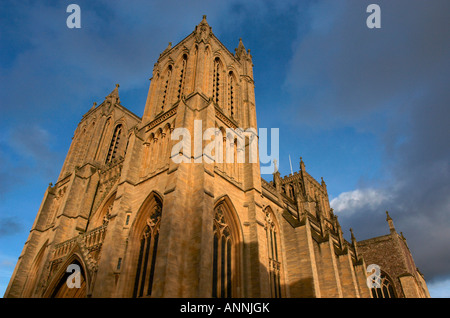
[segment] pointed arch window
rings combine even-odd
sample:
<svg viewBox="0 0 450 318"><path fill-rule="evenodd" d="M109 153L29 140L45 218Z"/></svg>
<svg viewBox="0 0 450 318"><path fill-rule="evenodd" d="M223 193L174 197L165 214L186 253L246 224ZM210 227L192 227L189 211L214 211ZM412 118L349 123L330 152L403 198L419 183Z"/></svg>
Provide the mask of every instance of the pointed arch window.
<svg viewBox="0 0 450 318"><path fill-rule="evenodd" d="M270 209L266 209L265 222L265 227L267 238L268 247L269 269L271 292L272 297L277 298L281 298L281 265L279 255L279 249L277 241L277 230L275 224L273 220L273 214Z"/></svg>
<svg viewBox="0 0 450 318"><path fill-rule="evenodd" d="M116 126L108 151L107 157L105 163L109 163L113 161L116 157L121 137L122 129L122 125L120 124Z"/></svg>
<svg viewBox="0 0 450 318"><path fill-rule="evenodd" d="M230 117L234 119L235 117L235 85L234 80L233 73L231 70L228 75L228 106L230 114Z"/></svg>
<svg viewBox="0 0 450 318"><path fill-rule="evenodd" d="M187 55L185 54L183 54L183 56L180 74L178 91L177 100L179 100L182 96L184 88L185 82L186 71L187 61Z"/></svg>
<svg viewBox="0 0 450 318"><path fill-rule="evenodd" d="M110 219L116 196L116 192L114 192L100 208L89 218L88 223L88 231L93 230L108 223Z"/></svg>
<svg viewBox="0 0 450 318"><path fill-rule="evenodd" d="M294 190L292 185L290 185L289 188L289 196L291 199L295 199Z"/></svg>
<svg viewBox="0 0 450 318"><path fill-rule="evenodd" d="M386 275L382 273L380 277L381 279L381 283L380 288L371 288L372 296L374 298L396 298L396 296L394 290L393 285L390 280Z"/></svg>
<svg viewBox="0 0 450 318"><path fill-rule="evenodd" d="M158 245L160 224L162 207L161 201L157 200L157 204L149 218L147 219L146 224L140 236L139 254L138 259L135 282L134 286L133 297L144 297L151 296L152 290L155 267L157 249Z"/></svg>
<svg viewBox="0 0 450 318"><path fill-rule="evenodd" d="M164 86L163 96L162 97L161 110L163 111L165 106L167 102L168 97L169 83L172 72L172 65L169 65L168 67L166 79Z"/></svg>
<svg viewBox="0 0 450 318"><path fill-rule="evenodd" d="M50 210L49 217L47 220L47 227L50 227L55 222L55 218L58 212L62 199L61 200L62 195L61 194L61 189L56 196L52 203Z"/></svg>
<svg viewBox="0 0 450 318"><path fill-rule="evenodd" d="M48 240L43 244L43 245L39 251L34 261L26 281L23 294L22 293L23 297L27 298L32 296L35 288L36 288L36 283L38 279L39 270L41 270L43 261L43 256L47 248Z"/></svg>
<svg viewBox="0 0 450 318"><path fill-rule="evenodd" d="M220 82L220 61L218 57L214 60L213 80L213 101L217 104L219 104Z"/></svg>
<svg viewBox="0 0 450 318"><path fill-rule="evenodd" d="M213 297L228 298L232 297L233 282L232 275L232 268L234 256L233 253L233 239L230 228L225 219L223 205L219 205L215 212L214 223L213 227L214 231L213 262L213 286L212 295Z"/></svg>

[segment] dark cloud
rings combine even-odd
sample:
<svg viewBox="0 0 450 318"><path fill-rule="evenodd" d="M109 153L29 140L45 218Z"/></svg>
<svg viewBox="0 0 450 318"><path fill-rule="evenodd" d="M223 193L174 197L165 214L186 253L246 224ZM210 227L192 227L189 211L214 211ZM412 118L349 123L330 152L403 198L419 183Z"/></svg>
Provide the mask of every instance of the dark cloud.
<svg viewBox="0 0 450 318"><path fill-rule="evenodd" d="M52 160L53 154L49 148L51 140L48 132L44 129L34 124L30 125L25 125L23 124L18 126L11 132L9 140L10 147L13 149L19 154L30 159L43 162L47 162Z"/></svg>
<svg viewBox="0 0 450 318"><path fill-rule="evenodd" d="M310 9L311 24L307 35L297 40L291 64L292 68L286 84L297 103L293 103L291 111L300 113L295 119L312 129L335 128L350 126L362 131L369 131L379 139L384 148L379 151L383 153L380 175L386 182L378 188L380 199L375 205L372 196L358 204L349 204L341 210L341 224L346 228L352 227L361 239L388 233L384 211L389 210L399 230L404 232L417 264L428 279L450 275L450 252L445 242L449 242L450 214L450 145L448 121L450 117L450 92L448 88L450 72L450 31L447 13L450 9L449 1L377 1L381 8L382 29L368 29L365 25L367 1L320 1ZM334 204L343 203L351 193L341 197ZM368 187L357 190L368 193Z"/></svg>
<svg viewBox="0 0 450 318"><path fill-rule="evenodd" d="M189 6L180 6L177 1L135 1L131 3L124 1L78 1L81 11L81 29L68 29L66 25L66 7L71 2L23 2L5 1L0 4L2 36L2 43L0 73L0 111L1 115L0 147L0 195L9 192L30 179L30 175L39 175L50 181L56 179L64 157L68 150L73 132L82 115L89 109L94 101L101 103L106 95L113 89L116 82L121 84L121 97L127 90L142 93L141 103L123 104L138 115L142 114L149 82L155 62L170 40L174 43L183 39L201 20L203 14L208 14L208 20L220 16L221 5L199 1L191 1ZM139 100L139 96L131 101Z"/></svg>
<svg viewBox="0 0 450 318"><path fill-rule="evenodd" d="M220 11L220 3L205 4L199 1L192 1L188 7L178 5L176 1L155 2L151 1L135 1L131 3L123 1L78 1L81 11L81 29L68 29L66 25L66 7L69 3L48 4L35 2L19 3L2 7L4 14L14 18L14 26L2 24L3 43L8 46L8 53L3 52L4 58L0 80L2 84L2 113L12 119L18 116L33 118L40 117L48 111L54 111L54 118L75 112L80 116L94 101L101 102L118 81L123 89L148 88L148 80L152 75L153 65L161 52L167 47L168 41L178 42L187 35L186 30L193 30L194 26L200 22L203 14L211 13L213 19ZM139 112L144 111L140 104ZM20 40L15 39L19 35Z"/></svg>
<svg viewBox="0 0 450 318"><path fill-rule="evenodd" d="M286 85L290 87L298 103L294 105L297 111L307 112L308 116L304 116L300 119L306 124L313 122L313 127L319 123L323 126L338 123L359 121L361 128L375 119L385 120L387 113L409 111L409 104L416 98L425 94L427 89L433 90L434 84L442 78L443 65L448 67L448 45L446 39L449 34L445 12L449 4L444 1L434 1L426 4L420 1L379 1L381 9L382 29L367 29L366 22L368 1L321 1L311 8L309 15L312 20L308 34L299 38L294 47L294 53L291 63L292 67Z"/></svg>
<svg viewBox="0 0 450 318"><path fill-rule="evenodd" d="M450 4L448 0L418 1L376 1L381 7L382 29L371 30L366 27L366 8L372 1L232 1L189 1L188 5L183 1L77 1L82 10L82 29L67 30L65 8L71 2L29 2L3 1L0 5L2 41L0 72L0 105L2 128L0 139L0 194L25 181L28 173L45 173L51 180L55 179L63 159L76 124L94 101L101 102L118 81L121 85L121 95L128 90L142 90L145 98L154 63L169 41L176 43L184 38L206 13L215 34L229 43L244 32L260 52L242 38L254 56L258 110L264 111L265 100L285 99L284 92L290 92L291 106L270 117L287 126L315 130L349 127L375 135L384 148L380 149L383 160L380 176L383 185L363 182L359 194L370 193L368 202L350 205L342 210L340 220L344 229L353 228L359 240L388 232L384 211L389 210L399 231L404 232L418 266L429 279L449 274L450 258L445 242L449 242L450 144L448 124L450 99L448 87L450 70L448 15ZM124 105L139 114L143 112L143 103ZM63 150L48 147L64 142ZM277 84L286 76L285 86L281 88ZM383 198L377 201L374 193Z"/></svg>
<svg viewBox="0 0 450 318"><path fill-rule="evenodd" d="M12 217L5 217L1 219L0 220L0 238L3 238L7 236L14 235L22 231L23 231L23 225L14 218Z"/></svg>
<svg viewBox="0 0 450 318"><path fill-rule="evenodd" d="M63 154L54 150L49 146L54 143L55 139L50 135L48 131L35 124L26 125L24 124L20 124L7 130L2 130L2 137L0 141L0 197L2 197L7 193L16 190L16 187L28 183L37 176L49 180L53 180L57 174L60 166L54 163L62 163Z"/></svg>

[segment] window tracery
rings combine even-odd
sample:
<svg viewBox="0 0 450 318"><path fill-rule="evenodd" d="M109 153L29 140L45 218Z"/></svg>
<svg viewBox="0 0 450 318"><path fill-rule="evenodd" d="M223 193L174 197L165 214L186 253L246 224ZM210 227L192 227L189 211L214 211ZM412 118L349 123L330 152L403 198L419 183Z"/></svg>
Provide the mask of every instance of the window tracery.
<svg viewBox="0 0 450 318"><path fill-rule="evenodd" d="M136 274L133 297L141 297L150 296L152 292L153 279L154 275L157 249L158 245L160 224L162 207L159 201L152 214L147 218L145 226L140 235L140 243L138 260Z"/></svg>
<svg viewBox="0 0 450 318"><path fill-rule="evenodd" d="M281 263L279 257L279 249L277 241L277 231L275 223L273 220L273 215L270 209L267 208L265 214L265 228L267 236L268 249L269 267L269 271L271 290L272 297L278 298L281 297Z"/></svg>
<svg viewBox="0 0 450 318"><path fill-rule="evenodd" d="M212 296L215 297L228 298L232 297L232 290L233 286L232 277L232 262L234 257L233 252L233 240L230 228L225 219L223 208L220 204L219 206L215 211L214 224L213 229L214 227L213 268L213 289Z"/></svg>
<svg viewBox="0 0 450 318"><path fill-rule="evenodd" d="M112 137L110 145L105 163L111 163L116 157L121 137L122 127L121 123L117 125L114 131L113 137Z"/></svg>

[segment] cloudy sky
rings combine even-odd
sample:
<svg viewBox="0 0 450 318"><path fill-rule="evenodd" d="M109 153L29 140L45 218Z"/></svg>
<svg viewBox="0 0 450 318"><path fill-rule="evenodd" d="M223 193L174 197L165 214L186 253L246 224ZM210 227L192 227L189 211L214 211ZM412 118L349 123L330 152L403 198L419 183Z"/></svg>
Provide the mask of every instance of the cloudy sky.
<svg viewBox="0 0 450 318"><path fill-rule="evenodd" d="M283 175L290 174L289 155L294 171L298 170L300 155L312 177L326 181L332 205L348 238L348 229L352 227L357 239L361 240L389 233L384 213L388 209L398 231L404 234L419 269L424 274L433 297L450 297L450 171L450 129L448 124L450 117L450 26L448 20L449 0L409 1L358 0L278 1L249 0L211 1L25 1L4 1L0 4L0 295L4 292L33 222L48 184L56 181L75 129L83 114L89 110L93 102L101 103L118 82L122 104L138 115L142 116L153 65L168 42L177 43L190 33L205 14L214 33L232 53L241 39L253 56L258 120L259 127L280 129L280 170ZM370 29L366 27L367 5L377 3L381 9L381 29ZM68 29L66 8L72 2L81 7L81 29Z"/></svg>

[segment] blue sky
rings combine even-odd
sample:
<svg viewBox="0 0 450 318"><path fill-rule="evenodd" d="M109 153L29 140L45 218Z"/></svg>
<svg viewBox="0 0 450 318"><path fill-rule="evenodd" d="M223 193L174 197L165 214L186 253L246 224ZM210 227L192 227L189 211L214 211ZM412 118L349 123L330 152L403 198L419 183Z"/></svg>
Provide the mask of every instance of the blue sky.
<svg viewBox="0 0 450 318"><path fill-rule="evenodd" d="M351 226L358 240L389 233L384 211L389 210L398 231L404 233L419 269L425 275L432 297L450 297L450 253L446 242L450 242L450 156L449 119L450 29L447 18L450 4L447 0L417 1L346 0L286 1L113 1L5 1L0 2L0 291L3 295L33 222L48 184L56 181L75 129L83 114L89 110L93 102L101 103L118 82L122 104L141 117L143 112L153 65L169 41L176 44L191 32L205 13L214 33L232 53L241 39L253 56L258 127L280 129L280 173L290 174L289 155L295 172L302 156L308 172L317 179L325 178L331 200L347 238ZM81 7L81 29L66 28L66 8L72 2ZM378 3L381 9L381 29L368 29L366 8L371 3Z"/></svg>

